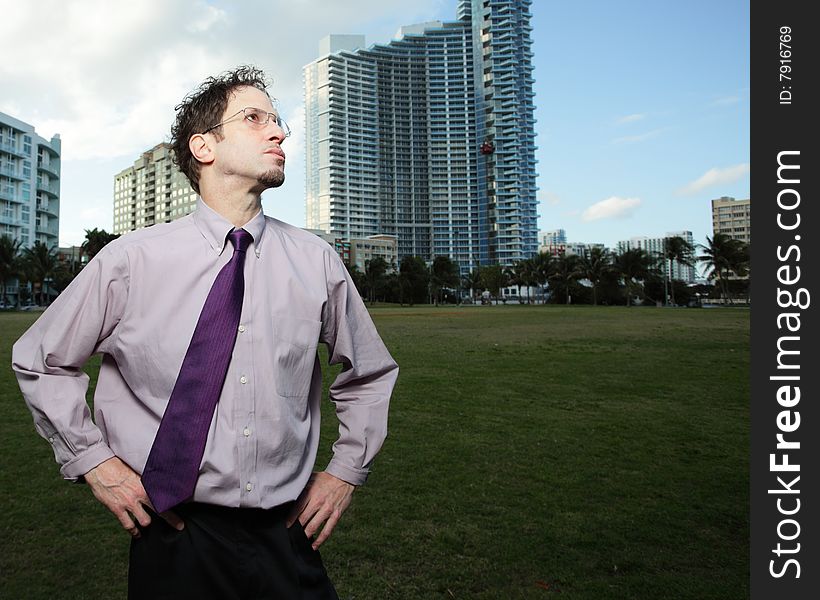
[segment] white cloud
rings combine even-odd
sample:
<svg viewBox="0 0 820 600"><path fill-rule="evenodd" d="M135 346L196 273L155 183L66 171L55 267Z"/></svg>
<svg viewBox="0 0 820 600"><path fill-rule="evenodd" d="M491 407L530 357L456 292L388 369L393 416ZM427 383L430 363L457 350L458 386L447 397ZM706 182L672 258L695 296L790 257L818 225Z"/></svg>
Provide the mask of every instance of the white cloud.
<svg viewBox="0 0 820 600"><path fill-rule="evenodd" d="M631 123L642 120L647 116L643 114L636 113L636 114L627 115L620 118L616 121L616 125L622 125Z"/></svg>
<svg viewBox="0 0 820 600"><path fill-rule="evenodd" d="M705 189L712 187L731 184L738 181L745 176L750 173L750 165L746 162L726 168L713 168L709 170L700 177L679 189L677 193L680 195L692 195L700 192Z"/></svg>
<svg viewBox="0 0 820 600"><path fill-rule="evenodd" d="M240 64L255 64L272 78L271 94L279 99L281 110L295 131L284 147L288 155L288 179L282 188L271 192L277 214L299 226L304 221L304 168L302 67L317 57L319 40L330 33L366 33L368 44L388 41L398 26L439 18L455 19L455 2L439 0L349 0L342 2L308 0L239 2L224 0L142 0L135 2L40 0L33 2L0 1L0 110L35 126L37 133L46 138L61 134L63 157L60 242L80 243L85 228L111 227L111 189L115 173L154 145L168 138L176 104L205 78Z"/></svg>
<svg viewBox="0 0 820 600"><path fill-rule="evenodd" d="M717 106L731 106L737 104L742 100L739 96L732 95L734 96L727 96L718 98L712 102L712 105Z"/></svg>
<svg viewBox="0 0 820 600"><path fill-rule="evenodd" d="M639 198L624 198L613 196L598 202L586 208L581 215L581 219L586 222L603 219L624 218L631 216L642 202Z"/></svg>
<svg viewBox="0 0 820 600"><path fill-rule="evenodd" d="M165 138L170 128L174 106L205 77L243 63L256 64L273 78L272 94L280 99L285 112L302 104L302 66L316 58L319 40L330 32L347 33L382 31L382 37L367 42L386 41L397 26L442 9L440 0L422 0L410 6L397 0L350 0L344 3L323 1L321 10L308 10L314 5L305 1L233 3L222 0L147 0L118 4L103 0L76 1L42 0L35 3L3 2L0 24L0 82L0 109L34 125L40 135L62 134L64 158L73 160L137 154Z"/></svg>
<svg viewBox="0 0 820 600"><path fill-rule="evenodd" d="M223 10L213 6L207 6L204 12L193 21L186 26L186 30L190 32L198 33L207 31L217 23L226 21L227 13Z"/></svg>
<svg viewBox="0 0 820 600"><path fill-rule="evenodd" d="M539 202L547 204L553 206L557 205L561 203L561 199L556 193L549 191L544 190L538 192L538 198Z"/></svg>
<svg viewBox="0 0 820 600"><path fill-rule="evenodd" d="M617 138L611 141L614 144L629 144L642 142L656 137L665 131L665 128L661 128L653 130L644 133L630 136L625 136Z"/></svg>

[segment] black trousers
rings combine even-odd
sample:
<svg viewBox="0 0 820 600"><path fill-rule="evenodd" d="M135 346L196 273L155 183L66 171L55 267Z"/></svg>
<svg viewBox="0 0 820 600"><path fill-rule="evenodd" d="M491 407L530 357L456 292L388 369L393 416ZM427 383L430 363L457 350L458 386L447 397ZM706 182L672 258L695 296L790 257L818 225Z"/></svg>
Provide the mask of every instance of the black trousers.
<svg viewBox="0 0 820 600"><path fill-rule="evenodd" d="M289 530L285 524L290 504L270 510L222 507L192 503L179 506L175 510L186 523L182 532L178 531L152 513L152 523L141 531L141 536L131 541L128 587L128 600L209 600L339 600L318 553L313 550L298 519Z"/></svg>

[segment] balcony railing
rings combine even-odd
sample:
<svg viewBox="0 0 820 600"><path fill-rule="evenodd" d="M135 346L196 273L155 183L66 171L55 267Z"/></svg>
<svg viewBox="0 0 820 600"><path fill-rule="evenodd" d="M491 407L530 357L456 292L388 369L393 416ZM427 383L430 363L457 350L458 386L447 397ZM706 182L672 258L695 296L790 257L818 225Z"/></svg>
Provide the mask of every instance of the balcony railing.
<svg viewBox="0 0 820 600"><path fill-rule="evenodd" d="M18 157L27 157L28 155L19 150L16 146L6 142L2 142L4 143L0 143L0 151L2 151L14 155Z"/></svg>
<svg viewBox="0 0 820 600"><path fill-rule="evenodd" d="M37 211L43 212L55 216L59 216L59 211L58 204L55 202L42 201L37 203Z"/></svg>
<svg viewBox="0 0 820 600"><path fill-rule="evenodd" d="M17 179L22 180L25 178L20 174L20 170L14 165L4 164L0 166L0 174Z"/></svg>
<svg viewBox="0 0 820 600"><path fill-rule="evenodd" d="M42 191L54 197L59 197L59 185L52 182L48 184L45 184L38 180L36 188L38 191Z"/></svg>
<svg viewBox="0 0 820 600"><path fill-rule="evenodd" d="M13 226L21 226L25 224L19 219L2 215L0 215L0 224L8 225Z"/></svg>
<svg viewBox="0 0 820 600"><path fill-rule="evenodd" d="M38 169L47 173L56 178L59 178L60 174L60 165L58 161L53 161L46 164L40 161L38 161L37 167Z"/></svg>

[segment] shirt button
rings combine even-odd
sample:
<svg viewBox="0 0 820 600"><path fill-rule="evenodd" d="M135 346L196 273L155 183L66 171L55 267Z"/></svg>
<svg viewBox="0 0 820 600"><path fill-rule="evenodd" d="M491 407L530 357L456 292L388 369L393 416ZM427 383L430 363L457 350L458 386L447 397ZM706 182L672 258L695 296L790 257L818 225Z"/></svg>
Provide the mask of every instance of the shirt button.
<svg viewBox="0 0 820 600"><path fill-rule="evenodd" d="M253 487L251 483L247 483L245 487L246 491L250 492L251 490L252 492L252 487Z"/></svg>
<svg viewBox="0 0 820 600"><path fill-rule="evenodd" d="M243 431L243 433L245 437L249 437L251 432L249 428L245 428Z"/></svg>
<svg viewBox="0 0 820 600"><path fill-rule="evenodd" d="M239 325L238 327L238 331L241 333L245 332L246 329L244 325Z"/></svg>
<svg viewBox="0 0 820 600"><path fill-rule="evenodd" d="M240 382L241 384L245 384L247 383L247 379L244 375L240 377Z"/></svg>

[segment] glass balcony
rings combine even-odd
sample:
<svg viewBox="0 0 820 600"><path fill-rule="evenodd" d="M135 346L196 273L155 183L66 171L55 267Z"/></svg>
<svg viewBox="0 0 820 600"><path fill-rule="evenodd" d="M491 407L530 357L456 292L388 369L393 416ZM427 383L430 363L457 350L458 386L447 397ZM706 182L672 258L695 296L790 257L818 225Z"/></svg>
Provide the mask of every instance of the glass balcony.
<svg viewBox="0 0 820 600"><path fill-rule="evenodd" d="M52 182L45 184L38 180L36 188L38 191L42 191L48 194L53 197L58 198L59 196L59 184Z"/></svg>

